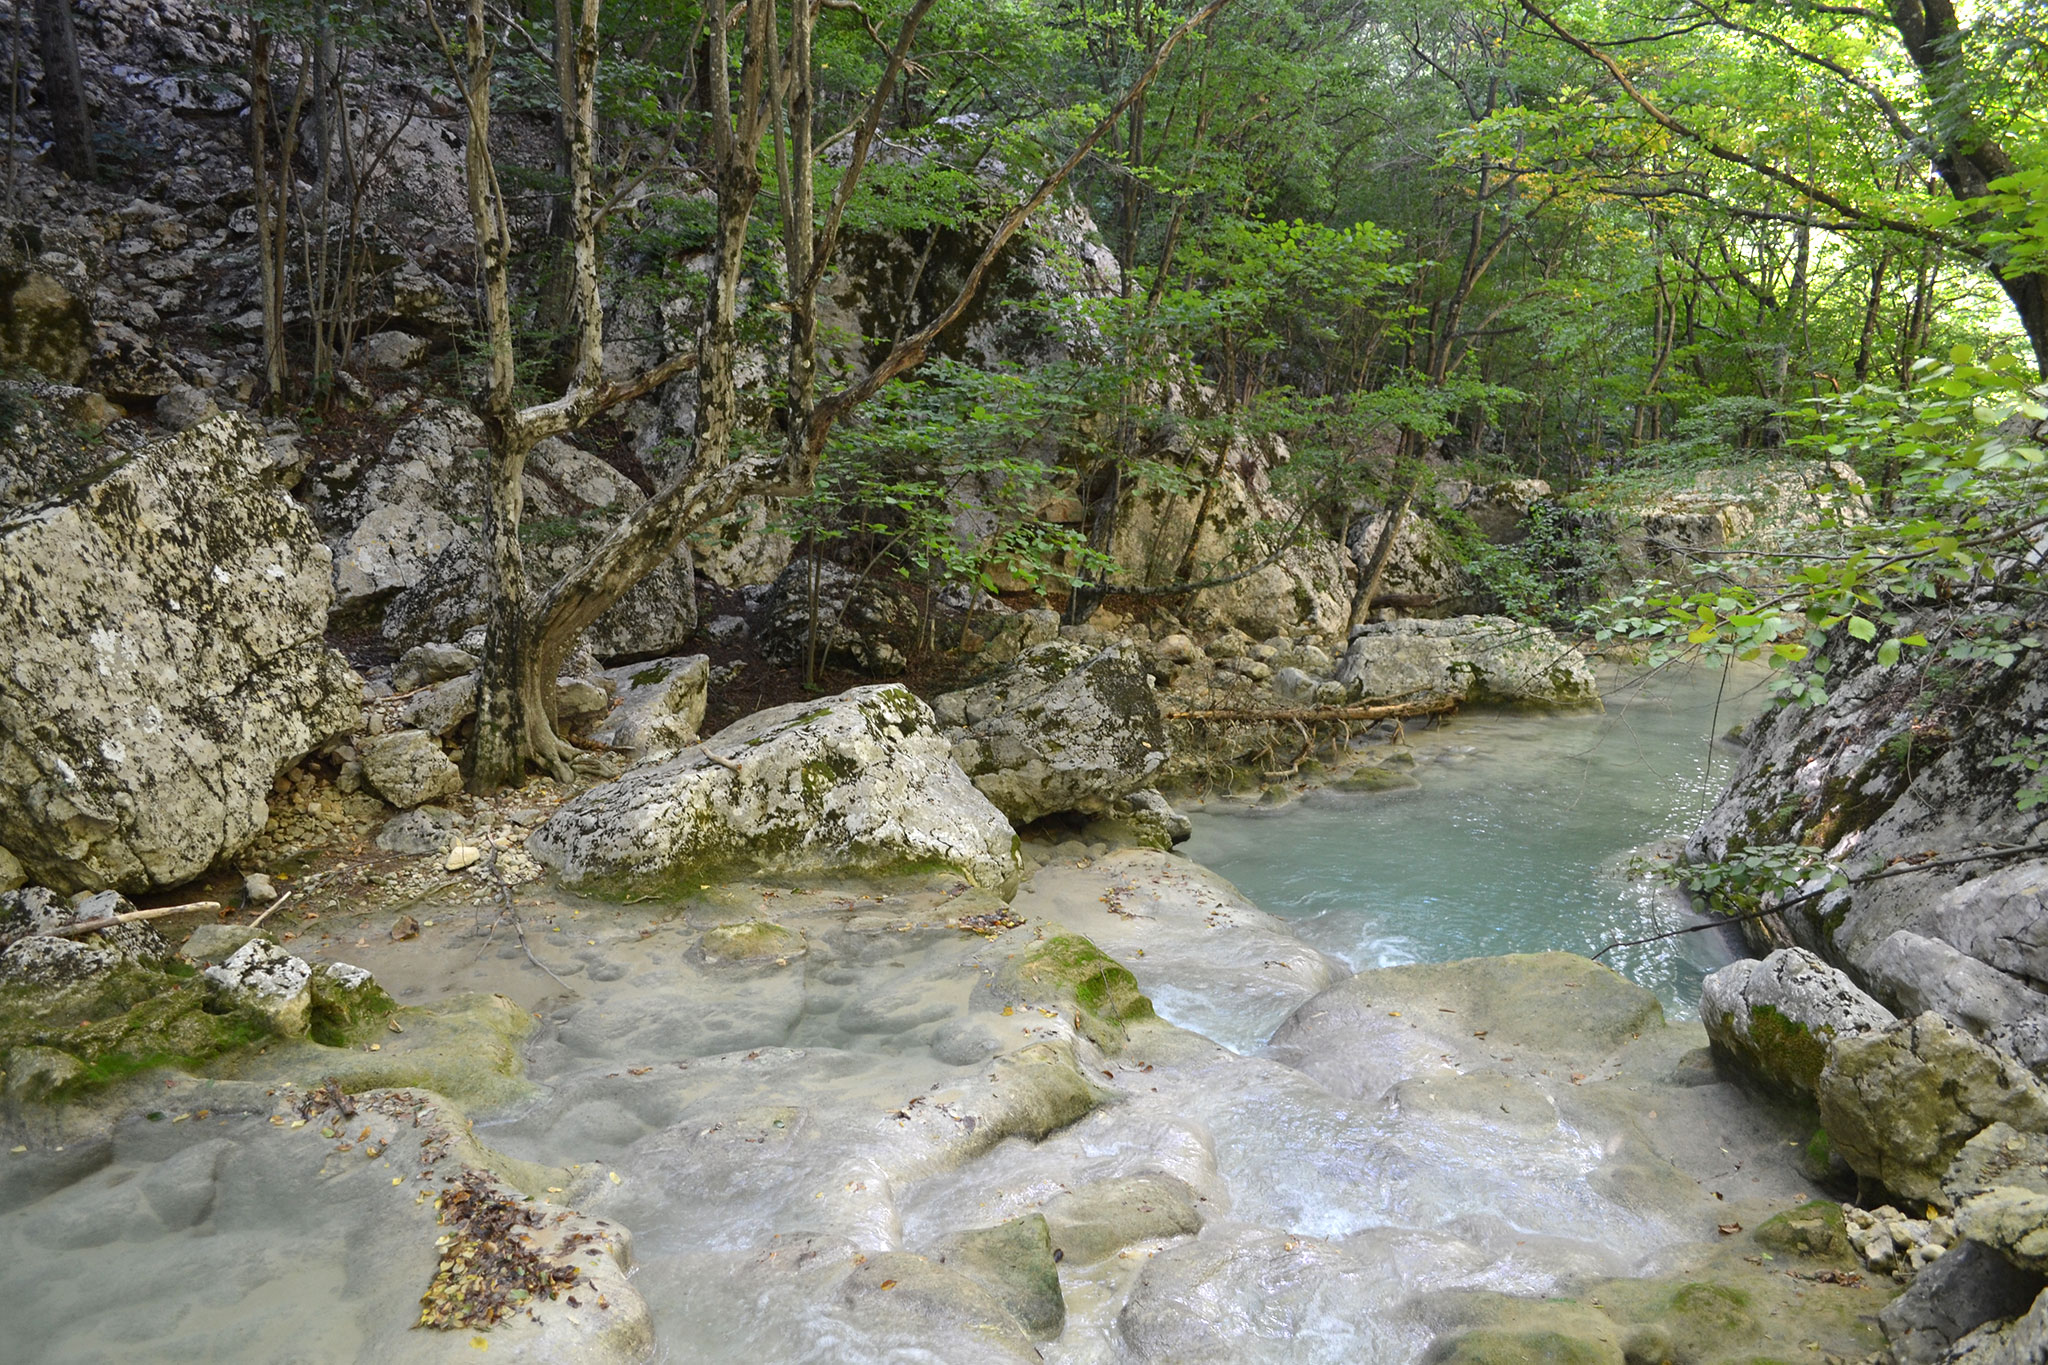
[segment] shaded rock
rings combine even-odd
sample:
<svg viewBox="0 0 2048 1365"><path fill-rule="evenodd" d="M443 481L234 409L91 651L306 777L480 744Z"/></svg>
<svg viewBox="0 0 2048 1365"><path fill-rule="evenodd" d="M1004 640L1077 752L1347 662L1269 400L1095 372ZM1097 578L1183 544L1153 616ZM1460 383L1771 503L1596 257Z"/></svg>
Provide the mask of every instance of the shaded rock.
<svg viewBox="0 0 2048 1365"><path fill-rule="evenodd" d="M1058 613L1044 608L1033 608L1000 617L994 623L980 652L980 659L986 664L997 666L1013 663L1026 650L1059 638L1060 620Z"/></svg>
<svg viewBox="0 0 2048 1365"><path fill-rule="evenodd" d="M475 714L477 677L474 673L429 685L405 700L397 715L402 725L443 739L453 737L461 725Z"/></svg>
<svg viewBox="0 0 2048 1365"><path fill-rule="evenodd" d="M405 369L415 364L424 357L430 346L427 339L404 332L387 330L370 335L357 344L356 353L358 360L372 369L389 370Z"/></svg>
<svg viewBox="0 0 2048 1365"><path fill-rule="evenodd" d="M1771 1085L1811 1096L1835 1038L1879 1032L1897 1021L1893 1015L1855 986L1849 978L1804 949L1784 949L1760 961L1752 959L1734 963L1710 975L1703 984L1700 1014L1715 1052L1736 1067Z"/></svg>
<svg viewBox="0 0 2048 1365"><path fill-rule="evenodd" d="M1978 1327L2023 1315L2043 1288L2040 1276L2022 1271L1983 1245L1964 1240L1920 1272L1910 1287L1879 1313L1879 1321L1898 1365L1937 1365L1955 1343Z"/></svg>
<svg viewBox="0 0 2048 1365"><path fill-rule="evenodd" d="M1992 1123L2004 1121L2023 1132L2048 1132L2048 1091L2014 1060L1980 1042L1940 1016L1929 1013L1870 1035L1837 1039L1816 1088L1821 1118L1834 1145L1857 1173L1909 1198L1947 1209L1951 1205L1941 1186L1941 1178L1963 1145Z"/></svg>
<svg viewBox="0 0 2048 1365"><path fill-rule="evenodd" d="M658 659L608 670L602 677L611 685L617 700L607 716L589 731L589 738L632 753L637 761L666 757L697 741L707 703L710 668L708 655L692 655Z"/></svg>
<svg viewBox="0 0 2048 1365"><path fill-rule="evenodd" d="M1174 808L1162 794L1152 787L1128 792L1114 805L1111 819L1130 828L1136 843L1164 851L1184 843L1193 836L1193 826L1189 818Z"/></svg>
<svg viewBox="0 0 2048 1365"><path fill-rule="evenodd" d="M376 845L386 851L408 856L438 855L451 846L453 839L454 813L444 808L433 806L424 806L416 809L404 811L388 820L375 838Z"/></svg>
<svg viewBox="0 0 2048 1365"><path fill-rule="evenodd" d="M157 424L172 431L183 432L219 415L220 410L211 396L204 391L188 385L179 385L158 397L153 411Z"/></svg>
<svg viewBox="0 0 2048 1365"><path fill-rule="evenodd" d="M1993 1123L1965 1144L1945 1175L1942 1186L1955 1205L1957 1226L1961 1236L1993 1248L2015 1265L2038 1274L2048 1271L2048 1134L2021 1132L2004 1123Z"/></svg>
<svg viewBox="0 0 2048 1365"><path fill-rule="evenodd" d="M1098 1262L1135 1243L1197 1234L1205 1221L1195 1207L1194 1191L1184 1182L1169 1175L1145 1175L1090 1183L1054 1199L1044 1206L1044 1222L1050 1227L1052 1246L1063 1253L1063 1263L1079 1266Z"/></svg>
<svg viewBox="0 0 2048 1365"><path fill-rule="evenodd" d="M965 779L925 705L900 686L882 685L755 713L714 736L702 749L657 763L643 764L565 804L531 837L527 849L574 887L645 891L691 889L731 869L856 870L883 875L946 870L988 887L1013 885L1019 865L1014 835L1000 813Z"/></svg>
<svg viewBox="0 0 2048 1365"><path fill-rule="evenodd" d="M272 484L256 429L228 416L138 451L68 501L0 523L0 634L10 645L0 677L0 840L38 881L62 889L112 887L131 892L180 885L247 844L264 827L273 778L320 743L356 727L361 683L323 640L330 597L328 554L303 510Z"/></svg>
<svg viewBox="0 0 2048 1365"><path fill-rule="evenodd" d="M799 666L812 646L813 595L816 599L816 647L820 661L830 659L876 677L900 673L907 662L901 645L906 644L921 614L909 597L889 584L825 561L816 566L815 595L812 563L807 559L793 562L776 577L763 602L757 634L764 657L779 667Z"/></svg>
<svg viewBox="0 0 2048 1365"><path fill-rule="evenodd" d="M41 935L33 935L17 941L0 954L0 979L10 983L47 987L60 987L78 984L106 974L120 964L120 955L112 950L73 939Z"/></svg>
<svg viewBox="0 0 2048 1365"><path fill-rule="evenodd" d="M1889 1274L1901 1282L1910 1281L1918 1272L1939 1259L1958 1238L1954 1220L1929 1211L1929 1218L1912 1218L1889 1204L1870 1210L1844 1205L1844 1232L1857 1257L1872 1270Z"/></svg>
<svg viewBox="0 0 2048 1365"><path fill-rule="evenodd" d="M1435 696L1483 704L1579 706L1599 704L1598 686L1590 666L1576 648L1547 630L1502 617L1465 616L1443 620L1404 620L1358 627L1336 671L1335 677L1368 699Z"/></svg>
<svg viewBox="0 0 2048 1365"><path fill-rule="evenodd" d="M93 326L86 304L55 276L0 257L0 367L31 369L60 384L76 383L90 364Z"/></svg>
<svg viewBox="0 0 2048 1365"><path fill-rule="evenodd" d="M942 714L959 717L963 730L954 737L953 756L977 787L1017 825L1065 811L1110 815L1116 799L1145 787L1167 759L1167 739L1156 702L1137 653L1123 645L1099 651L1065 641L1053 641L1027 649L1008 672L987 684L941 699Z"/></svg>
<svg viewBox="0 0 2048 1365"><path fill-rule="evenodd" d="M1035 1213L992 1227L960 1232L943 1240L926 1253L928 1258L977 1282L1011 1313L1034 1340L1050 1340L1059 1336L1066 1324L1066 1309L1046 1216Z"/></svg>
<svg viewBox="0 0 2048 1365"><path fill-rule="evenodd" d="M4 848L0 848L0 892L12 891L22 886L26 880L26 872L17 858Z"/></svg>
<svg viewBox="0 0 2048 1365"><path fill-rule="evenodd" d="M407 729L368 738L358 747L366 782L391 805L406 810L462 791L461 773L432 736L422 730Z"/></svg>
<svg viewBox="0 0 2048 1365"><path fill-rule="evenodd" d="M428 685L460 677L475 670L481 662L476 656L456 645L443 642L430 642L409 648L400 658L393 671L391 682L393 690L400 693L411 692Z"/></svg>
<svg viewBox="0 0 2048 1365"><path fill-rule="evenodd" d="M1816 1200L1776 1215L1757 1228L1753 1234L1756 1244L1774 1252L1836 1262L1849 1260L1853 1250L1848 1239L1842 1207L1830 1201Z"/></svg>
<svg viewBox="0 0 2048 1365"><path fill-rule="evenodd" d="M1988 1323L1965 1335L1943 1359L1943 1365L2035 1365L2048 1358L2048 1291L2042 1291L2023 1315L2009 1322Z"/></svg>

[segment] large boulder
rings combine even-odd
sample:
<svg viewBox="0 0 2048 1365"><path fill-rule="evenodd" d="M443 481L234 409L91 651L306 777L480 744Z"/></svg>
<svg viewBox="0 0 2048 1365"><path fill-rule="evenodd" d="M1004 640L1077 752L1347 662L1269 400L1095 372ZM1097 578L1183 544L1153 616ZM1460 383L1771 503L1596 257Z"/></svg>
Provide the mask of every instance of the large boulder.
<svg viewBox="0 0 2048 1365"><path fill-rule="evenodd" d="M37 881L65 890L109 888L138 892L182 884L249 843L268 820L267 795L276 776L326 739L351 731L360 717L360 681L323 640L330 597L331 559L305 512L272 482L258 431L240 418L224 417L140 450L70 497L0 520L0 839Z"/></svg>
<svg viewBox="0 0 2048 1365"><path fill-rule="evenodd" d="M880 874L946 870L988 887L1013 885L1019 869L1015 835L1001 814L962 774L929 708L901 686L879 685L759 712L721 731L702 746L663 762L643 764L565 804L529 841L526 849L575 888L611 894L681 893L741 868L791 872L841 871Z"/></svg>
<svg viewBox="0 0 2048 1365"><path fill-rule="evenodd" d="M1715 1053L1738 1068L1774 1086L1812 1096L1834 1039L1878 1032L1897 1022L1894 1015L1858 988L1848 977L1803 949L1785 949L1759 960L1738 961L1710 975L1703 984L1699 1013Z"/></svg>
<svg viewBox="0 0 2048 1365"><path fill-rule="evenodd" d="M1117 799L1149 787L1168 755L1167 735L1141 659L1128 645L1099 650L1057 639L1028 649L1004 674L980 686L940 698L934 710L952 729L955 758L980 791L1014 823L1021 824L1066 811L1105 816L1114 813Z"/></svg>
<svg viewBox="0 0 2048 1365"><path fill-rule="evenodd" d="M1911 1016L1934 1010L1974 1035L2016 1056L2039 1076L2048 1070L2048 1002L2026 982L1939 940L1898 929L1884 940L1865 958L1864 967L1873 990L1896 1002L1900 1012Z"/></svg>
<svg viewBox="0 0 2048 1365"><path fill-rule="evenodd" d="M1911 1286L1878 1315L1897 1365L1936 1365L1962 1337L1984 1325L2023 1315L2042 1288L2040 1277L2020 1270L1983 1245L1965 1240L1919 1272Z"/></svg>
<svg viewBox="0 0 2048 1365"><path fill-rule="evenodd" d="M1970 1139L1997 1121L2023 1132L2048 1132L2048 1091L2012 1058L1980 1042L1936 1013L1927 1013L1874 1034L1836 1038L1817 1085L1820 1116L1834 1146L1856 1172L1907 1198L1949 1209L1951 1202L1941 1183L1952 1161Z"/></svg>
<svg viewBox="0 0 2048 1365"><path fill-rule="evenodd" d="M1599 705L1598 685L1591 667L1575 647L1544 628L1501 617L1464 616L1442 620L1402 620L1358 627L1336 671L1336 678L1368 699L1437 697L1480 704L1577 706Z"/></svg>

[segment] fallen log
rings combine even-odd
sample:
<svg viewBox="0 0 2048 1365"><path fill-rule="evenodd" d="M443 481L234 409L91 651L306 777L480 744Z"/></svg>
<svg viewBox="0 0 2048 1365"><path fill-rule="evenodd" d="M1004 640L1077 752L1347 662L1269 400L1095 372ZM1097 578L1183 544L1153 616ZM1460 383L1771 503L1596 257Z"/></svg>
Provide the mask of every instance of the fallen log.
<svg viewBox="0 0 2048 1365"><path fill-rule="evenodd" d="M1277 709L1245 708L1219 708L1165 712L1162 719L1236 722L1313 723L1343 721L1373 721L1443 713L1456 709L1458 702L1453 698L1434 697L1429 699L1388 703Z"/></svg>
<svg viewBox="0 0 2048 1365"><path fill-rule="evenodd" d="M64 925L45 931L34 931L16 934L0 940L0 948L8 947L24 939L37 936L67 938L79 937L122 924L141 922L178 915L222 910L221 902L202 901L187 904L136 911Z"/></svg>

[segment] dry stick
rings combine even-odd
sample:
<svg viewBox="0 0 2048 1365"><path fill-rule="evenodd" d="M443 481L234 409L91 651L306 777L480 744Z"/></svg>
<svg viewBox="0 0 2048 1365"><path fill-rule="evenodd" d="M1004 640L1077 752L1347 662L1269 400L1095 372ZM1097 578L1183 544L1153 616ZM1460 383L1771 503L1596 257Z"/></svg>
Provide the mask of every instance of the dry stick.
<svg viewBox="0 0 2048 1365"><path fill-rule="evenodd" d="M27 938L39 936L65 938L78 937L122 924L148 921L176 915L222 910L221 902L203 901L188 904L122 913L113 916L78 922L48 930L33 930L17 934L0 941L0 947L6 947Z"/></svg>
<svg viewBox="0 0 2048 1365"><path fill-rule="evenodd" d="M700 743L697 747L707 758L732 772L738 775L742 770L741 764L711 752L705 744Z"/></svg>
<svg viewBox="0 0 2048 1365"><path fill-rule="evenodd" d="M1892 865L1868 874L1847 879L1845 887L1827 886L1769 907L1738 915L1723 917L1638 939L1610 942L1592 955L1594 961L1615 948L1638 946L1671 937L1760 919L1777 914L1835 891L1890 878L1976 862L2048 852L2048 841L1933 859L1924 863Z"/></svg>
<svg viewBox="0 0 2048 1365"><path fill-rule="evenodd" d="M264 921L279 909L297 892L298 888L294 888L282 894L252 922L249 927L253 929L260 927Z"/></svg>
<svg viewBox="0 0 2048 1365"><path fill-rule="evenodd" d="M572 996L577 993L571 987L534 955L524 933L523 922L514 907L510 887L497 872L498 849L493 845L486 871L498 892L501 907L500 921L510 921L520 946L531 963L547 975Z"/></svg>

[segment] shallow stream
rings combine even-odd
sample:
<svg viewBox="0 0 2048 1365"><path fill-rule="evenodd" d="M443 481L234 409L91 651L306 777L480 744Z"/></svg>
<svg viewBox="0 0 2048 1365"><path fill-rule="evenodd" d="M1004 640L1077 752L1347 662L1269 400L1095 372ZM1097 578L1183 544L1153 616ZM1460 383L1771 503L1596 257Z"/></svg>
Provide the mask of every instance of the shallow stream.
<svg viewBox="0 0 2048 1365"><path fill-rule="evenodd" d="M1606 711L1546 715L1492 711L1464 714L1435 729L1409 724L1418 788L1361 794L1324 790L1278 808L1224 801L1188 806L1197 832L1182 852L1235 883L1259 907L1288 921L1295 934L1354 969L1553 949L1579 953L1699 922L1671 882L1639 872L1692 830L1727 778L1736 751L1713 740L1766 706L1765 673L1699 668L1681 674L1614 673L1602 679ZM1670 1016L1693 1017L1703 976L1742 954L1732 933L1710 930L1610 951L1603 960L1657 994Z"/></svg>
<svg viewBox="0 0 2048 1365"><path fill-rule="evenodd" d="M1473 716L1411 740L1423 786L1407 794L1307 799L1270 818L1204 813L1195 848L1252 896L1186 859L1141 849L1078 857L1042 845L1010 926L969 934L956 921L996 903L959 883L903 888L724 884L683 905L606 906L537 893L518 902L532 958L474 907L419 910L420 936L394 941L379 917L323 924L294 950L358 962L412 1007L380 1056L469 1109L476 1139L518 1163L542 1213L572 1208L632 1234L632 1288L574 1310L567 1337L485 1337L409 1330L435 1254L431 1198L443 1176L338 1127L292 1121L287 1077L252 1058L242 1090L179 1089L99 1136L23 1138L0 1170L0 1318L17 1359L32 1360L615 1361L703 1362L1396 1365L1421 1359L1435 1336L1504 1321L1561 1294L1642 1303L1651 1322L1691 1278L1746 1285L1725 1330L1746 1354L1866 1353L1878 1293L1787 1279L1737 1233L1813 1195L1784 1154L1807 1135L1714 1076L1697 1023L1664 1024L1642 990L1566 956L1352 977L1347 966L1593 944L1685 913L1612 872L1630 848L1680 832L1699 803L1716 679L1690 678L1588 717ZM1028 965L1073 934L1127 966L1168 1023L1083 1024L1085 991ZM459 991L531 1021L521 1078L416 1051L460 1024ZM1622 963L1679 1007L1712 954L1692 935ZM1038 1251L983 1275L960 1240L997 1225L1036 1231ZM1064 1321L1025 1328L1047 1296ZM1719 729L1755 706L1731 697Z"/></svg>

